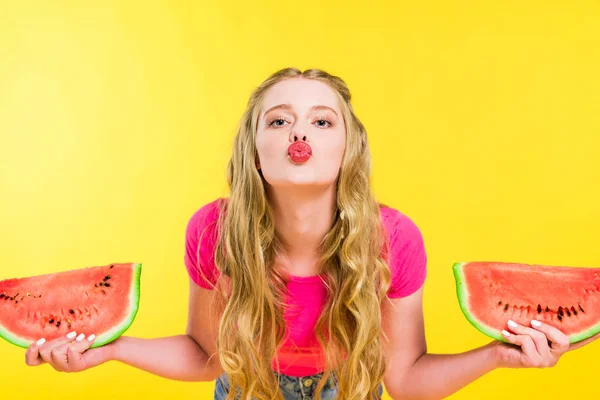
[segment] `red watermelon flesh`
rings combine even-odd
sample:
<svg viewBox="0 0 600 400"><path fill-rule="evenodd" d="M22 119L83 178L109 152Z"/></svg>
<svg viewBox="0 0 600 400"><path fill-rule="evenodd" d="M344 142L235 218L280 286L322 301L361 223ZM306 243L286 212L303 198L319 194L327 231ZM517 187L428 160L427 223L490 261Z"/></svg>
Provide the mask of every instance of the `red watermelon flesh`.
<svg viewBox="0 0 600 400"><path fill-rule="evenodd" d="M119 263L102 266L96 266L42 275L4 280L0 281L0 336L12 344L25 348L42 337L49 341L73 331L87 335L96 334L92 347L99 347L116 339L131 325L139 308L141 263Z"/></svg>
<svg viewBox="0 0 600 400"><path fill-rule="evenodd" d="M600 268L552 266L499 262L461 262L453 265L457 294L461 309L470 323L483 333L493 338L507 342L501 333L503 329L509 330L506 322L510 319L530 328L532 319L542 321L559 329L569 337L571 343L583 340L600 332Z"/></svg>

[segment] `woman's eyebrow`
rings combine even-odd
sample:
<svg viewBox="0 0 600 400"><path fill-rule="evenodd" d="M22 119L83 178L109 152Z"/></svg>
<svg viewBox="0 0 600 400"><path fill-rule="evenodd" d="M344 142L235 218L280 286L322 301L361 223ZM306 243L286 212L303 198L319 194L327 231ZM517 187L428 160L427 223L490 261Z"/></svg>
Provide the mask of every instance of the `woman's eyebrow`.
<svg viewBox="0 0 600 400"><path fill-rule="evenodd" d="M268 109L263 115L264 116L270 112L271 111L277 109L282 109L289 110L293 109L292 105L290 104L279 104ZM324 105L316 105L312 107L311 106L311 110L320 109L326 109L332 111L338 118L338 115L336 111L332 108Z"/></svg>

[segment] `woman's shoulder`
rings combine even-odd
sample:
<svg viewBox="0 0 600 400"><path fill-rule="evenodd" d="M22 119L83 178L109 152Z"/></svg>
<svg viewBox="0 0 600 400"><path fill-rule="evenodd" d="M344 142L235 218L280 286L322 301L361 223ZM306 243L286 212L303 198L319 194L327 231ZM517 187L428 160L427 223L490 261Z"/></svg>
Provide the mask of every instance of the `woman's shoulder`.
<svg viewBox="0 0 600 400"><path fill-rule="evenodd" d="M216 222L219 216L221 208L222 203L228 199L225 198L218 198L202 205L197 209L193 213L190 218L188 222L195 226L204 226L212 224Z"/></svg>
<svg viewBox="0 0 600 400"><path fill-rule="evenodd" d="M405 213L393 207L380 203L379 207L382 224L386 233L390 239L400 236L405 239L408 238L421 239L421 232L419 227L414 220Z"/></svg>
<svg viewBox="0 0 600 400"><path fill-rule="evenodd" d="M388 297L395 298L408 296L420 288L426 279L427 269L427 256L423 236L421 230L414 220L405 213L384 204L379 205L382 225L386 234L387 241L386 254L389 264L392 277L391 287L388 292Z"/></svg>
<svg viewBox="0 0 600 400"><path fill-rule="evenodd" d="M225 198L217 198L201 206L193 212L187 223L185 238L185 249L184 262L187 270L190 276L199 286L210 289L215 282L218 274L214 260L214 254L218 237L218 220L220 215L222 203L228 200Z"/></svg>

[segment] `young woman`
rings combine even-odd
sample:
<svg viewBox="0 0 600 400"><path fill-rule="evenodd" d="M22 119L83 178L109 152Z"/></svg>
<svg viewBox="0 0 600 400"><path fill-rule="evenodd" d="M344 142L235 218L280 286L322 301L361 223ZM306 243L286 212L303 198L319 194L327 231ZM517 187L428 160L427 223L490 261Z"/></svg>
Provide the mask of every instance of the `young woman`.
<svg viewBox="0 0 600 400"><path fill-rule="evenodd" d="M226 176L231 190L230 198L217 199L199 208L188 221L184 262L190 278L189 321L186 334L167 338L145 339L124 336L103 347L90 349L93 338L73 335L32 345L26 352L27 365L51 364L58 371L75 372L115 360L169 379L192 381L216 381L215 399L253 398L258 399L379 399L384 385L392 399L442 398L498 367L552 367L567 350L583 346L599 336L569 347L568 338L556 328L533 321L530 327L507 323L506 343L494 341L482 347L456 355L428 354L424 335L422 301L427 259L421 233L408 216L393 208L377 203L370 189L370 153L365 129L353 111L350 92L342 79L319 70L300 71L289 67L273 74L253 92L241 121Z"/></svg>

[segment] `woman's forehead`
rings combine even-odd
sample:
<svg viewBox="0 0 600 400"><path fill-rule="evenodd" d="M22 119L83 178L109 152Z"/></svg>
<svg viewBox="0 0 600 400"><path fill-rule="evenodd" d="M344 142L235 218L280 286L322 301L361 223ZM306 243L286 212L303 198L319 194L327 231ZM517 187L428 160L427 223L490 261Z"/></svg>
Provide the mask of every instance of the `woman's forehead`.
<svg viewBox="0 0 600 400"><path fill-rule="evenodd" d="M322 82L310 79L287 79L274 84L265 94L260 115L262 115L272 108L283 104L297 111L307 111L316 106L324 106L332 108L339 114L340 110L336 93L330 86Z"/></svg>

